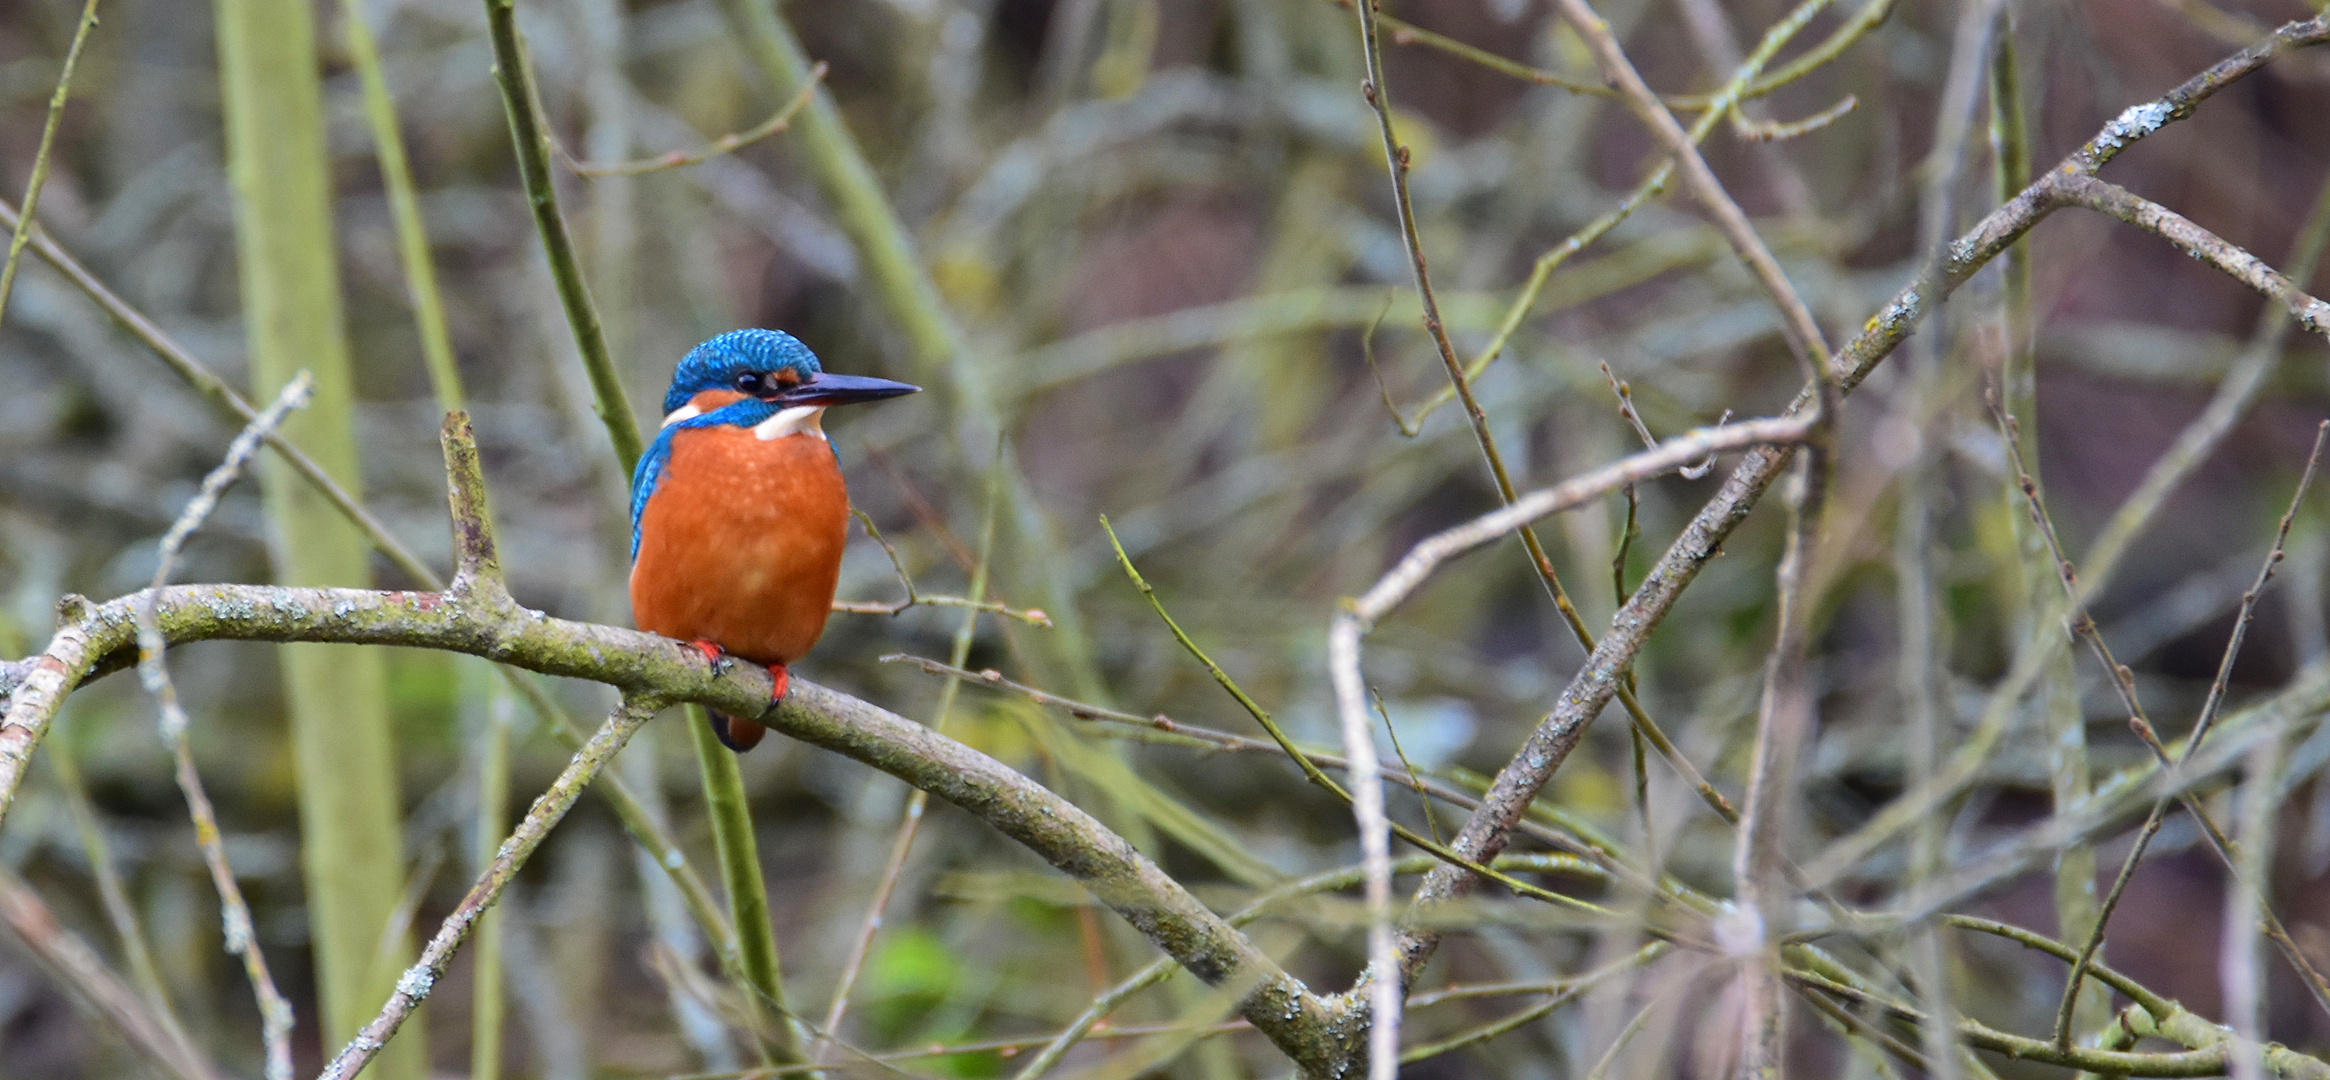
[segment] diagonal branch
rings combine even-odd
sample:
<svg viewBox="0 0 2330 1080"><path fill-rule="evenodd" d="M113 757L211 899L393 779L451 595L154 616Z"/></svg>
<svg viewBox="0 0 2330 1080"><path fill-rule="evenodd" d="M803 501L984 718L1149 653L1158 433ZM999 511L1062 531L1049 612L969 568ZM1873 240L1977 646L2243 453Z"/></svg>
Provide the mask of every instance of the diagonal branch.
<svg viewBox="0 0 2330 1080"><path fill-rule="evenodd" d="M223 639L398 645L466 653L548 674L602 682L639 701L694 702L734 714L753 715L766 706L772 688L765 673L743 665L715 675L687 645L638 631L557 619L513 605L506 612L459 594L201 584L137 593L98 606L70 597L68 619L15 693L0 729L0 813L17 790L24 761L70 687L126 665L132 654L135 609L150 602L161 631L171 643ZM859 760L962 807L1070 874L1180 962L1207 982L1244 987L1240 1011L1300 1064L1321 1068L1347 1054L1335 1016L1322 1001L1121 838L1074 804L992 758L876 705L796 678L780 707L760 719L789 736Z"/></svg>
<svg viewBox="0 0 2330 1080"><path fill-rule="evenodd" d="M419 959L399 979L389 999L376 1016L325 1067L318 1080L348 1080L360 1073L428 996L465 939L538 846L633 734L660 710L660 700L627 694L615 711L569 763L550 788L537 798L516 830L504 841L492 862L423 950Z"/></svg>
<svg viewBox="0 0 2330 1080"><path fill-rule="evenodd" d="M1476 862L1496 855L1529 804L1619 688L1621 677L1671 606L1778 477L1792 455L1788 448L1750 450L1714 497L1701 508L1615 616L1611 627L1537 728L1499 774L1450 847ZM2284 25L2269 38L2222 61L2155 100L2130 108L2058 165L1946 247L1931 269L1898 293L1837 355L1832 364L1839 392L1850 392L1913 331L1940 301L2062 204L2054 188L2068 177L2089 176L2126 147L2167 123L2187 117L2201 102L2287 50L2330 42L2330 15ZM1464 896L1479 885L1479 876L1445 864L1433 870L1416 896L1419 906ZM1412 976L1438 947L1439 934L1425 928L1403 934L1403 968ZM1918 817L1915 811L1889 815L1886 826L1851 838L1864 852ZM1830 877L1814 867L1808 875L1816 886Z"/></svg>
<svg viewBox="0 0 2330 1080"><path fill-rule="evenodd" d="M2219 237L2177 213L2108 182L2085 175L2070 174L2054 179L2051 187L2059 202L2101 212L2166 240L2190 256L2212 266L2286 308L2299 324L2311 331L2330 337L2330 303L2309 295L2296 283L2247 251Z"/></svg>

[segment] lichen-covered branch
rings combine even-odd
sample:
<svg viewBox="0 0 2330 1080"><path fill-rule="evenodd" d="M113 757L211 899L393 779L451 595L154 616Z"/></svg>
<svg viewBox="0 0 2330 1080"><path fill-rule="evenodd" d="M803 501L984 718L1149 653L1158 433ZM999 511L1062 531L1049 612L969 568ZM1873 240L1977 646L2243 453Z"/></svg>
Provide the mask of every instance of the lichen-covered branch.
<svg viewBox="0 0 2330 1080"><path fill-rule="evenodd" d="M684 644L628 629L561 620L469 592L427 593L240 585L198 585L141 592L100 605L70 599L65 625L33 664L33 675L17 688L0 731L0 813L16 792L24 762L70 687L127 664L133 652L136 606L150 601L159 627L171 643L224 639L399 645L469 653L538 672L603 682L638 700L696 703L751 716L766 706L771 686L765 673L743 664L716 675ZM783 703L763 721L789 736L853 757L966 809L1073 876L1179 961L1208 982L1247 986L1241 1012L1304 1066L1322 1066L1343 1053L1335 1019L1316 996L1119 837L1071 803L998 761L868 702L796 678Z"/></svg>
<svg viewBox="0 0 2330 1080"><path fill-rule="evenodd" d="M2161 237L2191 256L2239 281L2287 309L2302 327L2330 337L2330 303L2306 294L2300 286L2247 251L2219 237L2177 213L2108 182L2087 175L2063 174L2046 182L2060 203L2095 210Z"/></svg>
<svg viewBox="0 0 2330 1080"><path fill-rule="evenodd" d="M622 703L570 762L554 783L534 802L516 830L503 842L487 869L425 947L417 961L398 979L394 991L373 1020L362 1028L319 1074L319 1080L348 1080L361 1072L429 994L473 928L556 824L566 815L583 791L639 728L658 712L662 703L652 697L626 695Z"/></svg>

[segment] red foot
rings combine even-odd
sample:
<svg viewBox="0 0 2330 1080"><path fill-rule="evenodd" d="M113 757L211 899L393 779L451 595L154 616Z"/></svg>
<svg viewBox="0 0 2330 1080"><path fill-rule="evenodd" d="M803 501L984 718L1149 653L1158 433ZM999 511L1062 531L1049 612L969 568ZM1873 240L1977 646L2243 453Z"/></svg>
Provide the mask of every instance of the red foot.
<svg viewBox="0 0 2330 1080"><path fill-rule="evenodd" d="M707 639L696 639L687 643L703 656L712 674L717 675L725 673L733 663L723 647Z"/></svg>
<svg viewBox="0 0 2330 1080"><path fill-rule="evenodd" d="M770 697L770 703L772 707L781 702L789 688L789 672L785 664L767 664L767 669L773 681L773 685Z"/></svg>

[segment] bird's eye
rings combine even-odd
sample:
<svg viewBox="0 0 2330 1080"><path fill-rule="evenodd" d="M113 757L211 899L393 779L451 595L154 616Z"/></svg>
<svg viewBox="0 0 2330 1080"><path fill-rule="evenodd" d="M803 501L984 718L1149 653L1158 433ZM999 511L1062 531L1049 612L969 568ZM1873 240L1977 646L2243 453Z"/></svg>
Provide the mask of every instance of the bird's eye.
<svg viewBox="0 0 2330 1080"><path fill-rule="evenodd" d="M735 389L746 394L757 394L761 384L761 377L755 373L743 373L736 376L734 380Z"/></svg>

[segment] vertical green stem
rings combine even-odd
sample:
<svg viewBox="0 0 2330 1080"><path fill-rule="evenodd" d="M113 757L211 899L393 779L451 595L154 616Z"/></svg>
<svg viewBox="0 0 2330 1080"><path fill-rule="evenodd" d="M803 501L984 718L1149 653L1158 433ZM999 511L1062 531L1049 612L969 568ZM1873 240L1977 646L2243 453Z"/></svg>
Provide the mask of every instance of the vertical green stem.
<svg viewBox="0 0 2330 1080"><path fill-rule="evenodd" d="M495 55L495 73L511 128L522 183L602 419L624 474L631 473L643 451L643 440L606 343L604 333L557 201L549 170L547 144L515 24L513 0L486 0L489 32ZM776 946L746 798L733 755L712 737L698 709L690 708L691 725L731 911L739 955L751 991L781 1012L784 1007ZM791 1058L797 1045L788 1028L780 1028L779 1046Z"/></svg>
<svg viewBox="0 0 2330 1080"><path fill-rule="evenodd" d="M331 188L312 11L302 0L218 0L215 11L228 166L235 197L238 254L252 377L258 396L269 397L302 366L313 371L313 406L284 424L281 431L351 494L359 488L351 368L345 340L331 213ZM379 649L292 643L280 650L299 785L301 848L326 1043L342 1042L360 1029L390 990L406 958L403 948L383 957L378 943L403 889L395 754ZM276 457L266 460L263 476L276 580L284 584L362 586L370 580L366 538ZM425 1070L425 1041L412 1033L385 1052L372 1074L379 1080L412 1080Z"/></svg>
<svg viewBox="0 0 2330 1080"><path fill-rule="evenodd" d="M375 41L361 11L359 0L342 0L341 9L351 56L362 86L366 115L384 183L402 265L431 385L442 412L464 409L463 394L412 175L393 100L384 77Z"/></svg>
<svg viewBox="0 0 2330 1080"><path fill-rule="evenodd" d="M739 952L756 1017L766 1010L779 1014L773 1026L755 1022L756 1034L781 1065L799 1061L801 1041L787 1014L765 883L757 853L757 844L735 754L719 743L700 705L686 708L686 720L695 744L724 887L728 893L732 920L737 928Z"/></svg>
<svg viewBox="0 0 2330 1080"><path fill-rule="evenodd" d="M448 413L465 409L465 396L455 359L423 220L393 98L386 83L377 46L357 0L342 0L341 11L352 59L362 85L366 116L383 180L428 377L440 409ZM515 703L507 682L486 677L490 665L472 660L460 664L470 697L484 696L486 715L476 731L477 808L473 825L473 871L483 874L506 830L510 759L508 717ZM495 907L481 915L472 952L471 1080L500 1080L505 1006L501 954L501 910Z"/></svg>
<svg viewBox="0 0 2330 1080"><path fill-rule="evenodd" d="M2035 481L2041 481L2032 326L2031 272L2027 244L2010 246L2001 256L2000 377L2002 401L2015 422L2015 439ZM2070 650L2058 650L2039 684L2052 796L2057 813L2069 812L2088 797L2092 784L2076 671ZM2015 32L2013 7L2004 5L1994 37L1990 68L1991 138L1994 160L1994 194L2002 202L2020 192L2030 181L2028 134L2014 47ZM2058 855L2053 893L2061 937L2084 942L2093 932L2099 913L2094 850L2074 845ZM2057 571L2045 541L2027 513L2009 511L2021 565L2025 601L2016 635L2055 634L2060 628L2038 626L2057 586ZM2074 1009L2073 1031L2093 1031L2109 1019L2110 1001L2107 989L2090 983ZM2004 494L2011 507L2018 507L2025 497L2012 477Z"/></svg>
<svg viewBox="0 0 2330 1080"><path fill-rule="evenodd" d="M97 0L85 0L81 17L62 64L35 154L34 162L21 205L21 212L13 228L4 265L0 263L0 319L4 319L7 304L24 247L28 242L48 170L51 150L60 124L75 69L86 41L97 24Z"/></svg>
<svg viewBox="0 0 2330 1080"><path fill-rule="evenodd" d="M830 90L821 87L793 120L789 134L855 250L873 296L910 344L916 377L945 384L966 422L965 458L984 452L1006 428L989 379L981 378L909 234L847 126ZM1066 560L1023 474L1006 451L1004 480L1021 535L1032 548L1027 555L1046 588L1046 607L1059 633L1046 636L1079 696L1093 701L1106 698L1083 629ZM779 97L796 93L811 77L811 61L771 0L718 0L741 48Z"/></svg>
<svg viewBox="0 0 2330 1080"><path fill-rule="evenodd" d="M484 0L495 61L494 72L509 122L520 176L555 284L593 391L595 407L607 431L625 476L631 473L645 446L611 354L571 237L559 209L541 117L536 113L531 77L515 23L514 0Z"/></svg>

